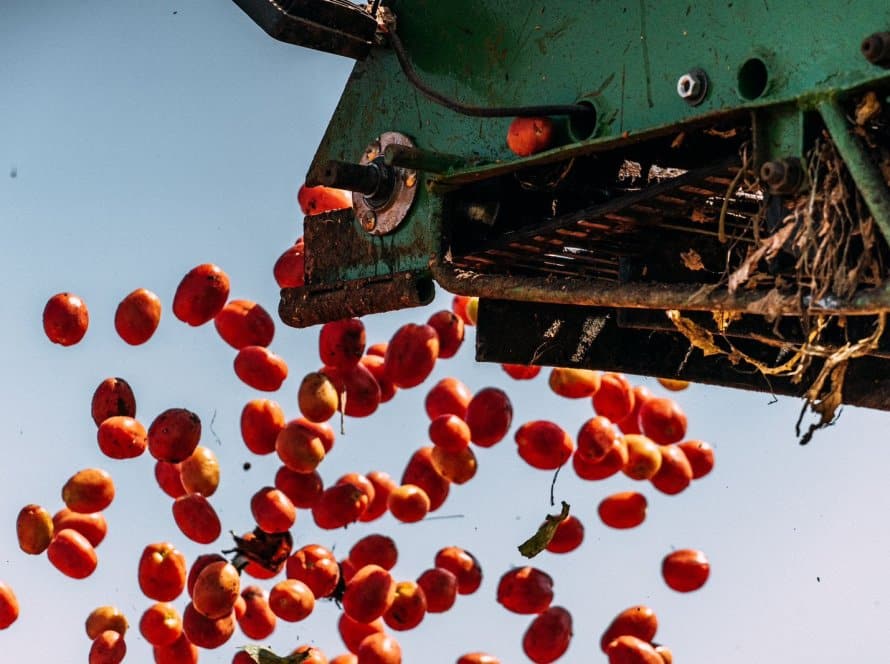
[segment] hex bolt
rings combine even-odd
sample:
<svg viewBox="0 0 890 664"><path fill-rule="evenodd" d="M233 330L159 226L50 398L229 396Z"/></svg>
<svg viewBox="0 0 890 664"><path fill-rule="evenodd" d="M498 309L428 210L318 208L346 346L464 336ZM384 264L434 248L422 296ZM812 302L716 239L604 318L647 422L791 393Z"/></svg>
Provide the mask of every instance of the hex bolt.
<svg viewBox="0 0 890 664"><path fill-rule="evenodd" d="M677 80L677 95L691 106L697 106L703 101L708 91L708 77L704 71L696 68L685 73Z"/></svg>
<svg viewBox="0 0 890 664"><path fill-rule="evenodd" d="M790 194L799 190L804 182L804 172L800 160L795 157L768 161L763 164L760 170L760 177L763 183L767 185L770 192L774 194Z"/></svg>
<svg viewBox="0 0 890 664"><path fill-rule="evenodd" d="M366 210L361 213L359 220L363 229L367 232L372 232L376 227L377 222L376 213L372 210Z"/></svg>
<svg viewBox="0 0 890 664"><path fill-rule="evenodd" d="M890 66L890 32L876 32L864 39L861 45L861 52L868 62L874 65L885 67Z"/></svg>

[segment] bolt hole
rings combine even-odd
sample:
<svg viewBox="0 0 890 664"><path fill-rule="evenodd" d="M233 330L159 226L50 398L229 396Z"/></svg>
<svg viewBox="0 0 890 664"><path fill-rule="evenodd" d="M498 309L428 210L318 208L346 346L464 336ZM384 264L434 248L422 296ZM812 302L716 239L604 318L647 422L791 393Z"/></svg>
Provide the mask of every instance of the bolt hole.
<svg viewBox="0 0 890 664"><path fill-rule="evenodd" d="M744 99L753 100L758 98L763 95L767 88L768 82L768 71L765 63L760 59L755 57L747 60L740 68L738 74L738 89L739 93Z"/></svg>
<svg viewBox="0 0 890 664"><path fill-rule="evenodd" d="M426 305L430 303L434 300L436 292L435 282L431 279L427 278L421 278L416 281L416 285L419 301L422 305Z"/></svg>
<svg viewBox="0 0 890 664"><path fill-rule="evenodd" d="M595 106L591 103L587 101L579 101L578 104L589 108L591 112L585 113L577 113L570 116L568 124L568 130L571 138L574 142L578 142L586 140L593 136L597 127L597 114Z"/></svg>

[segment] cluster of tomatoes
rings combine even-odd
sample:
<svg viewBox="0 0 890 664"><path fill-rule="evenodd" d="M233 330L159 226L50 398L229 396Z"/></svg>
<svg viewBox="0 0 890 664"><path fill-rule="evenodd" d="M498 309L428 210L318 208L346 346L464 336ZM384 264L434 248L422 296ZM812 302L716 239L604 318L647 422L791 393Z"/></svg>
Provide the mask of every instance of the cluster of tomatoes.
<svg viewBox="0 0 890 664"><path fill-rule="evenodd" d="M399 664L402 650L392 633L416 628L428 613L447 612L461 595L477 592L483 578L480 563L468 550L445 546L415 580L396 580L391 573L399 554L394 540L376 533L360 539L342 559L317 542L293 550L292 530L298 509L309 510L317 527L327 531L377 519L387 512L402 523L418 522L445 504L451 485L469 483L478 469L474 448L491 448L506 438L513 423L513 406L505 390L490 386L473 393L456 377L443 378L428 390L425 400L430 444L412 453L398 483L385 472L348 473L326 486L318 469L336 442L331 418L368 417L398 392L424 384L439 359L455 356L464 341L465 327L475 324L477 300L457 295L450 310L437 311L423 324L405 324L385 343L368 345L362 320L348 319L325 324L318 330L320 368L305 375L297 392L301 417L287 421L280 404L269 398L253 398L241 410L241 433L246 448L256 455L276 455L281 463L272 485L257 490L249 500L256 528L237 537L232 551L199 555L191 564L170 541L145 545L138 567L138 587L153 603L139 619L139 632L152 645L156 664L197 663L200 649L218 648L229 641L236 629L257 642L272 634L278 621L299 622L312 614L317 600L330 598L343 607L337 627L348 652L328 660L317 647L299 646L287 661L338 664ZM713 450L706 442L685 440L686 418L673 399L657 397L618 374L555 367L548 378L552 392L567 399L589 399L596 415L583 423L575 438L554 422L539 420L522 423L513 433L519 458L535 469L554 472L569 464L582 480L600 480L620 472L667 494L678 494L713 468ZM147 428L136 417L136 398L124 378L108 378L96 388L91 404L99 448L108 459L123 460L150 453L158 486L170 497L173 520L185 537L204 546L217 542L223 527L211 500L220 482L220 465L213 451L201 445L201 418L186 408L171 408L157 415ZM206 264L194 268L180 281L171 306L176 319L194 327L213 322L221 338L237 350L233 371L242 382L260 392L277 392L288 374L287 361L268 350L276 326L262 306L248 300L229 300L229 278L218 266ZM90 467L74 474L62 488L63 508L53 516L41 505L23 506L16 525L21 551L46 557L63 574L80 580L91 575L98 564L95 550L108 532L103 513L116 493L110 473ZM523 635L522 650L535 663L555 662L567 651L572 635L572 616L566 608L554 605L553 579L541 569L528 566L504 572L497 586L497 601L509 611L534 617ZM621 612L603 633L601 646L612 664L671 664L670 650L653 642L658 621L649 607L635 606ZM157 329L162 309L160 298L141 288L122 300L113 319L119 337L132 346L146 343ZM127 617L110 605L89 614L90 664L118 664L126 654ZM61 293L47 301L42 322L48 339L64 346L77 344L88 331L87 305L76 295ZM662 575L672 589L689 593L706 583L710 566L701 551L675 550L663 560ZM645 521L647 501L642 492L626 490L603 499L597 511L604 525L614 528L632 528ZM549 552L566 554L581 546L585 526L565 505L563 514L548 518L536 537ZM303 285L303 240L284 252L272 270L280 288ZM349 201L337 190L303 188L299 200L306 214L344 207ZM13 589L0 581L0 628L10 627L19 613ZM514 380L534 379L541 367L502 365ZM457 664L499 664L493 655L478 652L461 655ZM232 664L260 661L256 650L236 652ZM285 576L269 588L243 582L245 577L270 581ZM185 591L190 600L182 613L172 604ZM663 381L668 389L683 389L683 383Z"/></svg>

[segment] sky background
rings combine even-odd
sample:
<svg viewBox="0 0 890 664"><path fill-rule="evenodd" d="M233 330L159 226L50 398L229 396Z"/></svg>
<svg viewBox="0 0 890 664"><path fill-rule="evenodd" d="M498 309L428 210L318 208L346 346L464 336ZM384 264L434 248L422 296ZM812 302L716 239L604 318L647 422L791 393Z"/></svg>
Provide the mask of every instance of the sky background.
<svg viewBox="0 0 890 664"><path fill-rule="evenodd" d="M105 376L123 376L134 387L142 423L169 407L189 407L204 421L204 440L222 461L222 484L212 500L227 530L251 530L249 496L274 477L277 459L252 457L240 439L238 421L243 404L261 395L239 382L232 371L233 352L209 325L193 329L174 319L168 307L180 278L197 263L214 262L230 274L233 298L253 298L274 314L279 299L271 265L302 231L296 194L350 70L351 61L273 41L231 2L134 0L26 3L0 3L0 276L2 288L0 436L0 578L14 587L21 606L21 619L0 635L3 661L86 661L89 645L82 622L97 605L116 604L130 619L128 662L150 662L150 651L135 625L151 602L139 593L135 567L144 545L172 540L189 558L230 546L226 536L206 548L191 543L174 527L169 500L154 483L151 457L112 462L97 450L90 397ZM567 468L557 481L556 498L567 500L588 529L583 547L563 557L546 553L531 562L554 576L555 602L573 612L575 636L563 662L604 662L598 636L617 612L636 603L648 603L661 619L657 640L673 648L677 663L885 661L887 656L889 528L887 414L846 408L838 424L801 449L793 436L799 401L696 386L676 396L690 418L689 437L710 441L717 451L717 469L678 497L664 496L623 476L597 483L582 482ZM444 545L461 545L479 557L486 579L476 595L460 597L451 612L428 616L418 629L398 635L406 664L448 664L472 649L489 651L506 663L522 663L521 638L530 618L509 613L494 601L497 579L512 566L526 564L514 547L535 531L548 510L551 474L527 467L517 456L511 433L499 446L477 452L481 469L471 483L455 488L437 515L453 516L404 526L388 517L339 532L319 532L302 510L294 530L297 546L316 541L344 554L355 540L371 532L390 534L401 548L396 579L415 579ZM515 407L514 427L533 419L553 419L573 434L592 413L587 400L568 402L548 392L546 371L529 383L512 382L497 366L473 363L472 331L457 358L441 361L425 386L405 391L367 420L352 420L319 470L329 483L347 471L385 470L398 479L410 454L426 442L425 390L439 378L455 374L474 391L491 384L507 388ZM98 549L99 569L85 581L65 578L42 556L27 556L16 546L15 517L22 505L34 502L54 512L61 507L60 487L77 469L106 467L117 482L117 497L106 513L110 534ZM119 299L140 286L158 293L165 307L160 327L151 342L134 349L116 337L112 321ZM40 315L47 298L59 291L77 292L90 307L91 327L83 342L69 349L51 344L43 335ZM290 377L274 397L296 418L296 390L303 375L318 368L317 330L293 330L279 323L271 349L289 361ZM321 601L309 620L280 626L267 642L282 653L308 641L332 657L345 650L335 629L337 609ZM660 580L660 559L674 548L702 548L712 561L712 578L702 590L686 595L673 592ZM597 521L596 504L609 493L639 487L650 500L648 520L633 531L612 531ZM422 322L451 301L442 291L432 307L366 318L369 342L385 341L404 322ZM202 654L202 662L228 663L245 638L238 632L226 646ZM639 379L654 391L664 393L652 379Z"/></svg>

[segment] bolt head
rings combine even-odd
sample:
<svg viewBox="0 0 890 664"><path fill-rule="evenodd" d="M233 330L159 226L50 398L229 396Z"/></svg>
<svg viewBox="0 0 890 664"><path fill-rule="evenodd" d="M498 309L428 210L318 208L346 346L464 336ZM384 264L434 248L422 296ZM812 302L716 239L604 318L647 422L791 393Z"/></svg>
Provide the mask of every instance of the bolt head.
<svg viewBox="0 0 890 664"><path fill-rule="evenodd" d="M371 210L366 210L361 213L359 220L364 230L369 232L374 230L376 226L376 213Z"/></svg>

